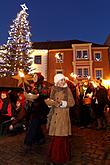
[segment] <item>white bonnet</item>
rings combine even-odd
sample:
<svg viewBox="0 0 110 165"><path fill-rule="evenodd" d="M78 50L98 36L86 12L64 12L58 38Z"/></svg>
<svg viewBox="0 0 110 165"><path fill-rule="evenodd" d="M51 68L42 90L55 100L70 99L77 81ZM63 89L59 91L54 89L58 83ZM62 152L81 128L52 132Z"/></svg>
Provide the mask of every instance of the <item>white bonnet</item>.
<svg viewBox="0 0 110 165"><path fill-rule="evenodd" d="M57 82L61 80L61 79L65 79L65 76L63 74L59 73L55 75L54 78L54 83L57 84Z"/></svg>

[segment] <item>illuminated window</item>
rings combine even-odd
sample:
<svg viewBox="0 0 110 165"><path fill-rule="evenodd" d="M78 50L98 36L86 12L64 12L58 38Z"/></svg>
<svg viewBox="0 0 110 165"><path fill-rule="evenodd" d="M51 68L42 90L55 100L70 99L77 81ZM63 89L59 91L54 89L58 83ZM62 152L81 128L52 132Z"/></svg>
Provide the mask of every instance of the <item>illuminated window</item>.
<svg viewBox="0 0 110 165"><path fill-rule="evenodd" d="M63 74L63 71L59 69L60 70L56 70L56 74L60 74L59 73Z"/></svg>
<svg viewBox="0 0 110 165"><path fill-rule="evenodd" d="M83 68L77 68L77 76L80 77L88 77L89 73L89 68L81 67Z"/></svg>
<svg viewBox="0 0 110 165"><path fill-rule="evenodd" d="M34 58L34 63L37 64L41 64L41 55L36 55Z"/></svg>
<svg viewBox="0 0 110 165"><path fill-rule="evenodd" d="M101 53L100 52L96 52L95 51L94 56L95 61L101 61Z"/></svg>
<svg viewBox="0 0 110 165"><path fill-rule="evenodd" d="M86 50L77 50L76 53L76 58L79 59L88 59L88 51Z"/></svg>
<svg viewBox="0 0 110 165"><path fill-rule="evenodd" d="M88 68L84 68L83 71L84 78L85 77L89 76L88 75Z"/></svg>
<svg viewBox="0 0 110 165"><path fill-rule="evenodd" d="M87 59L88 57L88 52L85 50L86 51L82 51L82 58Z"/></svg>
<svg viewBox="0 0 110 165"><path fill-rule="evenodd" d="M62 53L60 53L58 54L59 58L60 59L56 58L56 63L61 63L59 62L63 63L64 58L64 54Z"/></svg>
<svg viewBox="0 0 110 165"><path fill-rule="evenodd" d="M102 78L102 69L97 69L95 70L96 78Z"/></svg>
<svg viewBox="0 0 110 165"><path fill-rule="evenodd" d="M78 75L77 73L78 77L82 77L82 68L78 68Z"/></svg>
<svg viewBox="0 0 110 165"><path fill-rule="evenodd" d="M76 54L76 58L81 58L82 56L82 52L81 51L77 51Z"/></svg>

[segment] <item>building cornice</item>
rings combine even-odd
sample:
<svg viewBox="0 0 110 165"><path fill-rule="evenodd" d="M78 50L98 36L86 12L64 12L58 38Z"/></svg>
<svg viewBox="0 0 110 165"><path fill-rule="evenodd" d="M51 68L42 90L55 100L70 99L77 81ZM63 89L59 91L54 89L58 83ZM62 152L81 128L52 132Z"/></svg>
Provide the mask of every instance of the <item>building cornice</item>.
<svg viewBox="0 0 110 165"><path fill-rule="evenodd" d="M68 49L57 49L47 50L50 52L62 51L66 50L64 51L72 51L72 47L70 50L70 48Z"/></svg>
<svg viewBox="0 0 110 165"><path fill-rule="evenodd" d="M91 47L91 49L109 49L109 47Z"/></svg>
<svg viewBox="0 0 110 165"><path fill-rule="evenodd" d="M91 43L83 43L79 44L72 44L72 48L74 48L76 46L91 46L93 44Z"/></svg>

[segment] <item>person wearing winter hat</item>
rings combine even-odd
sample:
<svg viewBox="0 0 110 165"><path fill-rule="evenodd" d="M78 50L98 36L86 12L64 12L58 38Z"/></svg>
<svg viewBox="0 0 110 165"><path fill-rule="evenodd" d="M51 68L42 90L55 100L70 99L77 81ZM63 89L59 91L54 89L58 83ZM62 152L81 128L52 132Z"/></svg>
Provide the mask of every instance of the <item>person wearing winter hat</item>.
<svg viewBox="0 0 110 165"><path fill-rule="evenodd" d="M59 73L60 74L56 74L54 77L54 82L56 87L58 83L60 80L65 80L65 76L63 74Z"/></svg>
<svg viewBox="0 0 110 165"><path fill-rule="evenodd" d="M75 102L72 93L65 80L65 76L64 75L59 73L54 76L54 85L51 89L50 98L47 99L46 102L48 106L51 106L51 109L48 115L48 121L47 125L49 133L49 134L51 137L51 141L49 147L49 156L50 162L54 165L58 164L63 164L67 162L70 158L70 148L69 139L69 135L71 135L71 125L69 113L69 108L75 105ZM49 100L51 101L48 101Z"/></svg>

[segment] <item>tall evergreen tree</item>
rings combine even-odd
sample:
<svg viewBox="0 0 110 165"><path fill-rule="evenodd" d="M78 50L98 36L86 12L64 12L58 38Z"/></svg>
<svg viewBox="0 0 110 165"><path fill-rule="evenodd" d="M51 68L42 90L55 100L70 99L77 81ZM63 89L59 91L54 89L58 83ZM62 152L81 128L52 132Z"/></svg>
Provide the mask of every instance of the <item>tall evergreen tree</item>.
<svg viewBox="0 0 110 165"><path fill-rule="evenodd" d="M18 73L18 69L22 69L24 73L28 73L29 72L31 68L32 60L30 57L31 50L31 43L30 38L31 36L29 22L27 19L27 18L29 14L25 11L28 10L28 9L25 4L21 5L22 9L17 15L17 17L13 20L13 24L10 27L9 35L7 43L5 46L5 51L1 51L3 52L0 54L1 63L0 68L0 75L1 77L6 76L10 76L14 75Z"/></svg>

